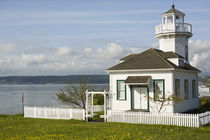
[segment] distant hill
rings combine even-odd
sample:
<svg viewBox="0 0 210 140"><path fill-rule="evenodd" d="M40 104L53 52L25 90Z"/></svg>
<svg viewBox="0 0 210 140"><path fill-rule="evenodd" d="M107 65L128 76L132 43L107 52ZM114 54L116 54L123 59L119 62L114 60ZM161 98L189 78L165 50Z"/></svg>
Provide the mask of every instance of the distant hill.
<svg viewBox="0 0 210 140"><path fill-rule="evenodd" d="M109 82L109 76L107 75L70 75L66 76L14 76L0 77L0 84L65 84L69 83L76 84L78 83L80 79L90 79L90 83L93 84L108 84Z"/></svg>
<svg viewBox="0 0 210 140"><path fill-rule="evenodd" d="M21 84L65 84L70 83L75 84L79 83L79 80L82 79L90 79L90 83L93 84L108 84L109 82L109 76L107 75L70 75L66 76L14 76L0 77L0 84L12 84L16 85ZM206 76L204 77L199 77L199 81L206 85L210 86L210 78Z"/></svg>

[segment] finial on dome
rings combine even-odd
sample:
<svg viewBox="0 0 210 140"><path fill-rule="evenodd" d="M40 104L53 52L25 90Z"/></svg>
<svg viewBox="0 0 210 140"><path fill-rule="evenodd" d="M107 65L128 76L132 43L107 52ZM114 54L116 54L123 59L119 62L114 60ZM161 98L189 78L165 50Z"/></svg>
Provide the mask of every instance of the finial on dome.
<svg viewBox="0 0 210 140"><path fill-rule="evenodd" d="M172 6L173 10L175 7L174 3Z"/></svg>

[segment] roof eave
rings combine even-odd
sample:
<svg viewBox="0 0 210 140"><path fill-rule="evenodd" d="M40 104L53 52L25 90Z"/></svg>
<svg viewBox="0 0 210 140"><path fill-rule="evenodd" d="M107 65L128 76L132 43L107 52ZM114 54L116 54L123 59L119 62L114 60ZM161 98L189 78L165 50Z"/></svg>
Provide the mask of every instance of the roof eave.
<svg viewBox="0 0 210 140"><path fill-rule="evenodd" d="M201 71L200 70L196 71L198 70L192 70L180 69L175 69L175 71L188 72L197 73L201 73Z"/></svg>
<svg viewBox="0 0 210 140"><path fill-rule="evenodd" d="M124 84L131 85L149 85L149 83L126 83Z"/></svg>
<svg viewBox="0 0 210 140"><path fill-rule="evenodd" d="M110 69L104 70L108 73L112 73L111 72L117 73L122 72L146 72L151 71L149 72L160 71L172 71L176 69L174 68L167 68L163 69L134 69L120 70L108 70Z"/></svg>
<svg viewBox="0 0 210 140"><path fill-rule="evenodd" d="M170 15L180 15L185 16L185 14L181 12L179 14L173 13L175 12L171 12L169 13L166 12L161 15L163 16L168 15L172 14Z"/></svg>

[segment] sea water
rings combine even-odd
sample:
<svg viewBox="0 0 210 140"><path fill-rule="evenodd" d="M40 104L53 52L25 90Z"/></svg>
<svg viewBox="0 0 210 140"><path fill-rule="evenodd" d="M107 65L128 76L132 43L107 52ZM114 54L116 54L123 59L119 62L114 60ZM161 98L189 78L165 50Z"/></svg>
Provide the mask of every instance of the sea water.
<svg viewBox="0 0 210 140"><path fill-rule="evenodd" d="M24 105L27 106L37 106L41 107L45 106L50 107L58 107L67 105L57 100L56 92L57 93L63 89L67 85L61 84L57 84L55 85L0 85L0 114L15 114L22 113L22 104L23 106L22 98L24 101ZM98 90L102 88L108 89L108 84L95 84L94 86L96 90Z"/></svg>

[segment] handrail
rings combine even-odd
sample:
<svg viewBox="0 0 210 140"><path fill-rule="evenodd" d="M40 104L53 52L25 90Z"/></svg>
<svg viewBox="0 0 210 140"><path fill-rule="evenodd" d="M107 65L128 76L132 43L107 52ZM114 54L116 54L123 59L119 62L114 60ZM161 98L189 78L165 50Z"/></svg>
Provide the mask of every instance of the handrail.
<svg viewBox="0 0 210 140"><path fill-rule="evenodd" d="M161 34L161 33L176 32L181 32L192 33L192 25L188 23L172 23L168 24L161 24L156 26L155 29L155 35Z"/></svg>

